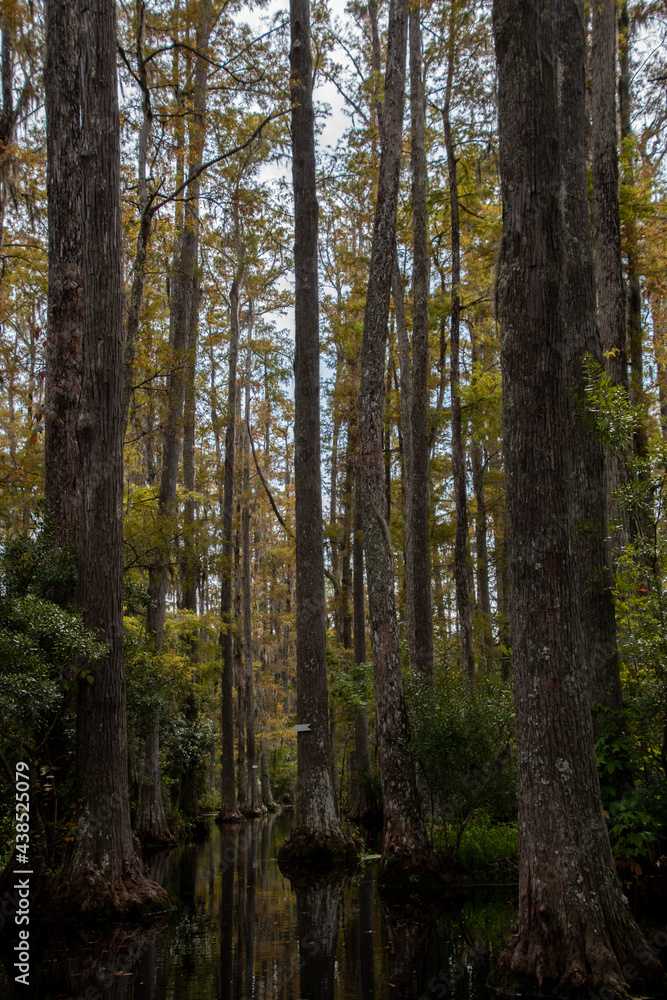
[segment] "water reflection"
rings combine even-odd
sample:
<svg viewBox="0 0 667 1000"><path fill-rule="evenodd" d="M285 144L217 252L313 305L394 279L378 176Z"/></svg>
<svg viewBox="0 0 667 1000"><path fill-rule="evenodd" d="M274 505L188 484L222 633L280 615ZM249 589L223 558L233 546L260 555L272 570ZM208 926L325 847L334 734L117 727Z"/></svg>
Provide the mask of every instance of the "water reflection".
<svg viewBox="0 0 667 1000"><path fill-rule="evenodd" d="M431 913L417 914L412 907L404 910L384 911L384 928L387 944L388 966L387 997L398 995L405 1000L416 1000L422 995L425 981L426 958L432 924Z"/></svg>
<svg viewBox="0 0 667 1000"><path fill-rule="evenodd" d="M66 940L36 937L30 990L13 986L0 968L0 996L13 1000L265 1000L429 1000L446 996L464 1000L489 1000L484 985L490 955L500 948L515 917L512 888L501 890L500 896L444 903L441 909L387 909L378 898L373 865L351 878L314 885L293 885L279 870L275 855L291 828L291 816L283 814L213 830L208 840L150 856L150 875L167 886L178 908L162 925L77 932ZM11 970L11 959L5 959L5 969Z"/></svg>
<svg viewBox="0 0 667 1000"><path fill-rule="evenodd" d="M343 887L343 883L339 881L296 888L297 924L299 940L300 991L302 1000L334 1000L336 949Z"/></svg>

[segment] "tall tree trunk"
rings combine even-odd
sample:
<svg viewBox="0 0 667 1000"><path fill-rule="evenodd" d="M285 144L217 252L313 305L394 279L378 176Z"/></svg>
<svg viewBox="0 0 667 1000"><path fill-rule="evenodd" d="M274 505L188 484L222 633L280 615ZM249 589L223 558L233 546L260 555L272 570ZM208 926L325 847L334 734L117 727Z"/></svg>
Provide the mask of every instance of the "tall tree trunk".
<svg viewBox="0 0 667 1000"><path fill-rule="evenodd" d="M392 427L391 398L392 372L393 367L392 360L392 343L390 338L387 347L387 359L386 386L384 396L384 417L383 440L384 470L387 519L387 524L390 523L392 496L391 451Z"/></svg>
<svg viewBox="0 0 667 1000"><path fill-rule="evenodd" d="M609 997L625 995L622 968L646 950L615 873L600 796L585 670L585 648L578 606L582 596L572 544L577 514L571 509L580 489L577 448L572 449L570 385L577 346L569 344L575 293L581 327L595 328L591 267L576 270L573 256L579 249L585 262L591 248L575 243L578 232L567 234L571 206L584 183L584 23L582 2L563 5L551 0L538 7L527 0L495 0L493 13L499 85L500 157L504 221L498 299L502 327L503 413L518 762L520 886L518 928L498 961L494 984L531 991L609 989ZM648 950L645 969L651 973L660 965ZM576 142L576 149L560 147L566 135Z"/></svg>
<svg viewBox="0 0 667 1000"><path fill-rule="evenodd" d="M481 661L487 670L491 670L493 658L493 641L488 564L487 531L487 509L485 485L485 452L475 433L475 428L471 425L471 459L473 484L476 506L475 529L477 601L477 614L480 622L481 640L480 645ZM480 346L473 330L471 328L473 370L480 360Z"/></svg>
<svg viewBox="0 0 667 1000"><path fill-rule="evenodd" d="M78 42L79 6L76 0L48 0L45 6L46 34L45 95L47 134L47 181L49 242L48 327L46 350L45 421L45 498L47 511L55 529L55 544L59 546L76 540L79 510L80 462L76 430L82 374L82 324L80 304L81 266L81 195L79 49Z"/></svg>
<svg viewBox="0 0 667 1000"><path fill-rule="evenodd" d="M201 296L200 276L197 268L193 280L193 285L184 405L183 461L183 485L187 494L184 505L183 556L181 570L183 591L181 604L183 609L197 613L197 593L200 574L200 563L196 552L195 529L196 503L192 495L195 489L195 435L196 413L196 362L198 339L199 309ZM182 762L179 808L188 819L196 821L199 811L197 788L197 764L195 755L189 753ZM185 701L183 712L186 721L193 730L196 726L199 714L199 707L195 689L199 648L197 637L193 636L189 643L190 648L189 655L193 676Z"/></svg>
<svg viewBox="0 0 667 1000"><path fill-rule="evenodd" d="M158 508L165 535L170 535L169 522L176 514L175 501L183 427L183 418L188 346L198 248L200 179L194 176L188 185L180 250L172 281L170 344L172 355L172 366L167 377L165 418L163 424L163 449ZM189 176L195 175L202 166L205 131L208 61L203 55L197 55L194 79L193 112L190 119L188 161ZM169 571L169 548L165 541L157 554L154 564L150 567L148 591L153 601L147 612L147 632L156 635L157 645L161 644L164 625ZM211 0L201 0L200 13L196 34L196 50L203 54L207 52L211 25Z"/></svg>
<svg viewBox="0 0 667 1000"><path fill-rule="evenodd" d="M183 593L182 600L182 607L196 614L197 608L197 591L200 568L194 535L195 525L196 502L192 495L195 490L195 440L196 418L196 362L198 338L199 309L201 294L199 275L196 271L193 280L192 301L184 399L183 468L183 485L187 495L184 504L184 515L183 538L184 554L182 566Z"/></svg>
<svg viewBox="0 0 667 1000"><path fill-rule="evenodd" d="M409 742L409 727L403 688L394 591L393 557L388 522L388 508L383 472L382 436L387 329L392 271L394 264L397 203L400 168L406 45L409 4L406 0L392 0L390 7L383 125L384 139L380 168L370 268L364 321L359 411L360 476L363 531L376 688L378 743L384 810L382 855L385 865L393 858L408 862L425 852L428 843L421 815L413 765L402 750Z"/></svg>
<svg viewBox="0 0 667 1000"><path fill-rule="evenodd" d="M415 668L432 682L435 678L432 610L429 520L430 507L429 486L430 457L428 376L429 372L429 308L428 299L430 274L428 244L427 180L425 144L425 101L422 75L420 5L419 0L410 4L409 24L412 194L413 238L413 309L411 425L413 464L412 472L413 486L411 542L413 546L410 586L413 592Z"/></svg>
<svg viewBox="0 0 667 1000"><path fill-rule="evenodd" d="M233 696L234 674L233 625L232 605L233 597L233 534L237 381L237 369L239 338L239 272L230 289L230 321L229 366L225 447L225 460L222 522L221 615L222 678L221 683L222 715L221 719L222 739L221 796L220 821L225 822L236 822L241 819L237 802L234 752L234 711Z"/></svg>
<svg viewBox="0 0 667 1000"><path fill-rule="evenodd" d="M352 400L347 425L347 431L344 486L342 500L342 521L339 539L341 567L341 581L339 595L339 612L341 627L341 641L344 648L352 648L352 633L353 615L350 608L351 581L351 557L350 548L353 514L353 495L356 435L356 400Z"/></svg>
<svg viewBox="0 0 667 1000"><path fill-rule="evenodd" d="M451 401L451 441L456 523L454 570L461 650L461 669L465 685L470 689L474 686L475 674L471 605L467 574L467 545L468 535L465 458L462 434L459 361L460 307L460 238L457 166L452 135L450 116L456 45L456 4L452 3L450 8L449 27L448 65L443 121L450 196L452 262L450 371Z"/></svg>
<svg viewBox="0 0 667 1000"><path fill-rule="evenodd" d="M77 706L75 769L78 820L75 839L65 863L63 877L51 897L51 906L60 919L70 911L108 915L166 906L167 893L146 878L132 841L127 772L127 745L122 613L122 545L123 432L121 407L123 394L122 253L120 190L120 146L116 75L116 6L109 0L98 0L97 5L81 7L78 36L81 47L81 101L83 376L77 435L81 459L81 483L79 521L79 600L86 624L109 646L106 659L89 666L93 684L80 679Z"/></svg>
<svg viewBox="0 0 667 1000"><path fill-rule="evenodd" d="M616 96L616 63L617 41L615 0L594 4L591 55L591 94L592 106L591 127L595 267L598 313L604 366L613 383L628 389L626 330L626 300L623 273L619 199L618 140ZM625 457L622 453L608 451L605 457L605 469L608 517L610 522L623 522L628 520L615 494L628 480ZM624 526L611 545L617 552L628 540L628 529Z"/></svg>
<svg viewBox="0 0 667 1000"><path fill-rule="evenodd" d="M643 338L641 312L641 295L636 226L633 210L629 209L625 216L624 235L625 253L627 260L627 314L626 318L630 368L629 388L632 402L643 406ZM632 143L629 47L630 19L627 0L620 0L619 15L619 61L620 65L619 88L620 133L625 160L624 181L630 188L635 184ZM641 419L637 423L634 434L634 448L637 455L643 458L647 449L647 435L645 420ZM643 518L639 515L634 532L644 530Z"/></svg>
<svg viewBox="0 0 667 1000"><path fill-rule="evenodd" d="M415 487L412 428L413 398L412 364L405 312L404 289L397 253L394 257L392 279L392 293L399 358L401 410L401 427L403 466L404 519L405 533L404 560L405 574L405 617L409 663L411 671L416 674L418 670L415 633L415 617L414 562L415 542L414 535L415 519L414 515Z"/></svg>
<svg viewBox="0 0 667 1000"><path fill-rule="evenodd" d="M592 119L591 125L595 268L598 314L605 368L614 384L628 387L627 368L625 294L623 278L619 200L618 141L616 95L616 0L604 0L594 4L591 57Z"/></svg>
<svg viewBox="0 0 667 1000"><path fill-rule="evenodd" d="M137 804L134 827L143 844L152 845L165 845L173 840L167 821L164 809L162 793L160 788L159 745L159 715L153 724L145 744L143 754L143 768L138 780Z"/></svg>
<svg viewBox="0 0 667 1000"><path fill-rule="evenodd" d="M248 777L246 767L245 742L246 715L245 706L245 668L243 656L243 635L241 626L242 620L243 590L241 543L242 528L235 529L234 558L234 626L233 639L234 679L237 691L236 718L238 797L239 806L243 812L249 798ZM242 522L240 497L237 501L237 522ZM237 418L237 429L241 423ZM241 443L237 439L237 449Z"/></svg>
<svg viewBox="0 0 667 1000"><path fill-rule="evenodd" d="M247 815L261 815L263 811L258 782L255 741L253 666L251 570L250 535L250 404L252 361L252 341L253 323L251 298L249 306L249 314L247 338L245 393L244 459L243 482L242 531L243 559L243 598L245 697L246 760L248 791L248 800L246 804Z"/></svg>
<svg viewBox="0 0 667 1000"><path fill-rule="evenodd" d="M333 536L336 530L338 489L338 442L340 430L341 419L338 407L334 407L333 420L331 456L329 526L330 535L331 568L335 593L334 602L334 623L336 638L340 642L342 638L342 624L340 618L340 608L339 551L338 538ZM336 376L334 393L339 387L342 363L341 352L338 352L336 368Z"/></svg>
<svg viewBox="0 0 667 1000"><path fill-rule="evenodd" d="M260 758L261 794L262 802L269 812L274 812L277 807L272 794L269 769L268 754L266 747L266 743L264 739L260 739Z"/></svg>
<svg viewBox="0 0 667 1000"><path fill-rule="evenodd" d="M579 605L585 661L588 665L591 702L603 704L618 722L622 716L623 704L617 648L614 600L607 527L606 476L603 446L593 431L584 427L581 416L584 393L583 359L587 354L602 363L602 350L595 306L595 272L591 241L585 153L585 70L586 53L583 32L572 33L566 16L561 12L559 58L564 71L560 86L560 137L563 259L561 273L561 307L568 334L571 397L569 441L574 490L569 504L575 530L572 542L580 598Z"/></svg>
<svg viewBox="0 0 667 1000"><path fill-rule="evenodd" d="M655 293L651 297L651 304L654 352L656 365L660 418L660 425L663 441L667 440L667 306L664 299Z"/></svg>
<svg viewBox="0 0 667 1000"><path fill-rule="evenodd" d="M487 542L487 518L484 482L484 465L482 448L479 442L473 438L471 445L471 451L473 482L476 504L475 529L477 596L477 612L481 619L482 642L481 659L487 670L492 666L493 644L489 584Z"/></svg>
<svg viewBox="0 0 667 1000"><path fill-rule="evenodd" d="M137 181L139 200L139 226L135 256L132 270L133 276L129 302L124 347L124 374L123 425L126 430L133 389L134 364L145 281L147 254L152 232L152 224L155 211L153 201L148 192L147 169L148 145L152 128L152 110L150 100L147 65L144 54L145 0L136 0L137 35L136 40L137 79L142 93L142 119L139 138Z"/></svg>
<svg viewBox="0 0 667 1000"><path fill-rule="evenodd" d="M312 62L309 0L290 0L291 35L290 61L291 69L293 180L295 212L295 416L294 445L296 510L297 723L310 725L310 730L297 733L297 778L295 828L290 838L281 848L282 857L299 856L305 860L308 852L328 851L330 857L345 848L345 840L335 804L329 739L320 442L319 377L318 227L312 87Z"/></svg>
<svg viewBox="0 0 667 1000"><path fill-rule="evenodd" d="M164 436L158 506L159 517L165 535L170 535L169 522L176 514L176 492L183 426L183 415L193 299L197 298L195 289L198 248L200 182L197 176L188 185L178 265L174 275L171 308L170 346L172 350L172 367L167 378L166 411L163 427ZM146 615L146 632L155 637L157 648L162 646L170 561L168 544L164 541L149 572L148 590L152 600ZM204 119L206 109L208 61L202 56L197 56L194 83L193 112L190 122L188 168L193 175L201 167L205 134ZM197 52L206 53L211 25L211 0L202 0L196 34ZM161 798L161 783L158 776L152 786ZM158 813L162 805L156 801L154 809ZM159 768L159 753L156 758Z"/></svg>
<svg viewBox="0 0 667 1000"><path fill-rule="evenodd" d="M360 492L360 478L358 448L355 440L355 475L353 517L353 618L354 660L355 664L366 663L366 651L363 547L363 522ZM374 812L374 804L370 788L371 766L369 727L368 713L365 707L356 710L354 724L354 785L349 818L362 823Z"/></svg>

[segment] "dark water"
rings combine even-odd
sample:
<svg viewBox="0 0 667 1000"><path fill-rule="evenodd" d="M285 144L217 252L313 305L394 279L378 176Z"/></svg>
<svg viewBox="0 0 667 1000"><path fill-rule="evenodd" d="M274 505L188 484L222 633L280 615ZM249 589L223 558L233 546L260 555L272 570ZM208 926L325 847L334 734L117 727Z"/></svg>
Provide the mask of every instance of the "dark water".
<svg viewBox="0 0 667 1000"><path fill-rule="evenodd" d="M295 887L280 872L275 857L281 842L288 836L292 820L288 813L220 830L213 824L210 839L153 857L152 875L167 887L178 909L157 925L82 930L42 941L31 938L31 986L11 985L0 968L0 996L13 1000L261 1000L430 1000L447 996L463 1000L486 1000L490 995L484 986L492 957L500 950L516 915L514 886L476 892L456 900L440 900L437 906L390 908L379 899L376 885L377 863L370 863L356 876L316 886Z"/></svg>

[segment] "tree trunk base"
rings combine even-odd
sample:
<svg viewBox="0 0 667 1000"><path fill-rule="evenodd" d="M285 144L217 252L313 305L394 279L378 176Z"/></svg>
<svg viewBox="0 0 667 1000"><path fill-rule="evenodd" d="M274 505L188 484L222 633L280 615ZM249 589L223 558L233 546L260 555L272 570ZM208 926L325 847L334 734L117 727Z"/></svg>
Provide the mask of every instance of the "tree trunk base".
<svg viewBox="0 0 667 1000"><path fill-rule="evenodd" d="M45 882L38 892L35 901L35 908L43 922L58 922L62 921L136 919L173 910L170 896L164 888L133 869L107 878L101 870L89 865L76 881L70 881L61 875Z"/></svg>
<svg viewBox="0 0 667 1000"><path fill-rule="evenodd" d="M629 1000L642 987L648 989L648 995L663 996L667 980L661 970L661 966L649 948L645 946L634 959L627 953L617 956L598 940L578 940L574 932L569 941L546 932L537 933L534 927L528 935L513 934L508 942L488 980L489 987L507 996L522 996L576 998L588 998L596 995L601 1000Z"/></svg>
<svg viewBox="0 0 667 1000"><path fill-rule="evenodd" d="M228 810L222 811L216 815L215 820L216 824L220 825L223 824L239 824L242 822L243 818L239 810Z"/></svg>
<svg viewBox="0 0 667 1000"><path fill-rule="evenodd" d="M278 860L281 870L285 875L303 868L325 872L342 865L352 867L357 865L362 847L361 841L349 834L339 838L321 836L302 829L295 829L290 836L281 846L278 852Z"/></svg>
<svg viewBox="0 0 667 1000"><path fill-rule="evenodd" d="M155 830L135 831L139 842L142 847L155 848L163 848L176 846L177 841L169 829L165 831Z"/></svg>
<svg viewBox="0 0 667 1000"><path fill-rule="evenodd" d="M250 819L260 818L266 814L267 810L265 806L261 805L260 806L254 807L249 806L243 808L242 812L244 817Z"/></svg>

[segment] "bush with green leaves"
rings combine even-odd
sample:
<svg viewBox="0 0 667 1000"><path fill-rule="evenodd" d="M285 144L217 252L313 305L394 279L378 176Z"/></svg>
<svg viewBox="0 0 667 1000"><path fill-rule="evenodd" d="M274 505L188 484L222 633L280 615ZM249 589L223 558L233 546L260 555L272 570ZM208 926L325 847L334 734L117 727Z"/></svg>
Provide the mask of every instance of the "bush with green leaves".
<svg viewBox="0 0 667 1000"><path fill-rule="evenodd" d="M490 823L512 822L516 815L516 781L514 761L514 709L511 690L498 680L481 678L473 691L467 690L460 680L451 676L441 676L434 687L419 679L407 678L407 695L412 736L411 747L405 749L414 757L418 777L425 790L432 830L439 829L438 840L452 858L459 852L466 827L482 810Z"/></svg>
<svg viewBox="0 0 667 1000"><path fill-rule="evenodd" d="M639 742L632 732L610 725L602 729L596 740L596 751L602 798L613 855L622 867L636 874L642 874L642 866L648 859L653 860L660 851L658 846L662 833L667 827L667 782L659 770L646 767L646 757ZM624 780L619 788L619 775Z"/></svg>
<svg viewBox="0 0 667 1000"><path fill-rule="evenodd" d="M657 427L652 427L647 409L631 403L625 390L612 384L599 365L587 358L584 365L586 402L589 420L608 451L622 455L628 479L616 492L621 519L629 528L630 539L616 556L614 568L614 590L620 670L624 697L624 716L620 724L612 720L601 728L596 743L601 788L612 848L618 863L639 875L645 862L664 852L667 829L667 521L665 517L665 487L667 480L667 447ZM648 432L648 447L641 456L634 452L631 439L641 423ZM623 526L611 524L612 532Z"/></svg>
<svg viewBox="0 0 667 1000"><path fill-rule="evenodd" d="M268 750L272 792L274 799L279 802L286 796L293 797L295 792L297 772L296 740L282 739Z"/></svg>
<svg viewBox="0 0 667 1000"><path fill-rule="evenodd" d="M219 665L212 659L205 659L205 653L217 650L205 629L207 623L190 612L180 611L167 617L162 645L158 650L152 637L146 635L143 617L126 616L124 622L128 725L128 745L131 770L137 777L142 767L145 742L157 723L159 728L161 772L166 799L176 800L183 772L192 768L196 774L197 793L202 796L211 752L219 742L219 729L212 717L217 717L217 703L210 683ZM197 663L192 660L192 650L197 647Z"/></svg>
<svg viewBox="0 0 667 1000"><path fill-rule="evenodd" d="M38 524L36 535L14 538L6 543L0 556L0 661L3 671L3 682L0 688L0 811L4 831L13 793L13 767L17 760L29 761L33 803L41 812L40 799L43 795L49 798L51 813L53 795L58 795L60 816L71 802L74 793L71 771L74 749L74 695L79 683L94 683L95 667L106 655L106 647L85 626L79 613L73 609L72 600L76 587L75 569L70 550L53 550L53 536L48 526ZM60 834L57 829L50 827L44 832L52 850Z"/></svg>
<svg viewBox="0 0 667 1000"><path fill-rule="evenodd" d="M30 595L50 601L64 608L71 607L75 604L77 583L77 559L75 546L54 547L54 526L37 514L33 518L28 533L7 539L0 554L2 593L9 598L21 598Z"/></svg>
<svg viewBox="0 0 667 1000"><path fill-rule="evenodd" d="M515 882L518 878L518 832L516 822L502 822L492 821L489 815L483 809L473 815L463 832L458 853L458 858L468 874L478 881L497 883Z"/></svg>
<svg viewBox="0 0 667 1000"><path fill-rule="evenodd" d="M200 794L204 791L204 777L208 768L210 752L220 743L218 729L213 721L199 716L195 719L187 719L180 713L175 713L165 728L164 739L164 776L168 785L179 783L183 769L194 769L197 776L197 789Z"/></svg>
<svg viewBox="0 0 667 1000"><path fill-rule="evenodd" d="M69 691L79 682L94 683L94 664L106 656L106 648L84 624L79 613L68 608L65 600L56 603L43 595L53 590L63 599L70 593L72 581L71 553L51 553L52 536L44 527L34 538L24 537L16 538L7 543L2 553L0 584L0 661L3 666L3 683L0 692L0 736L10 756L33 753L38 738L43 741L44 733L53 723L54 716L63 710Z"/></svg>

